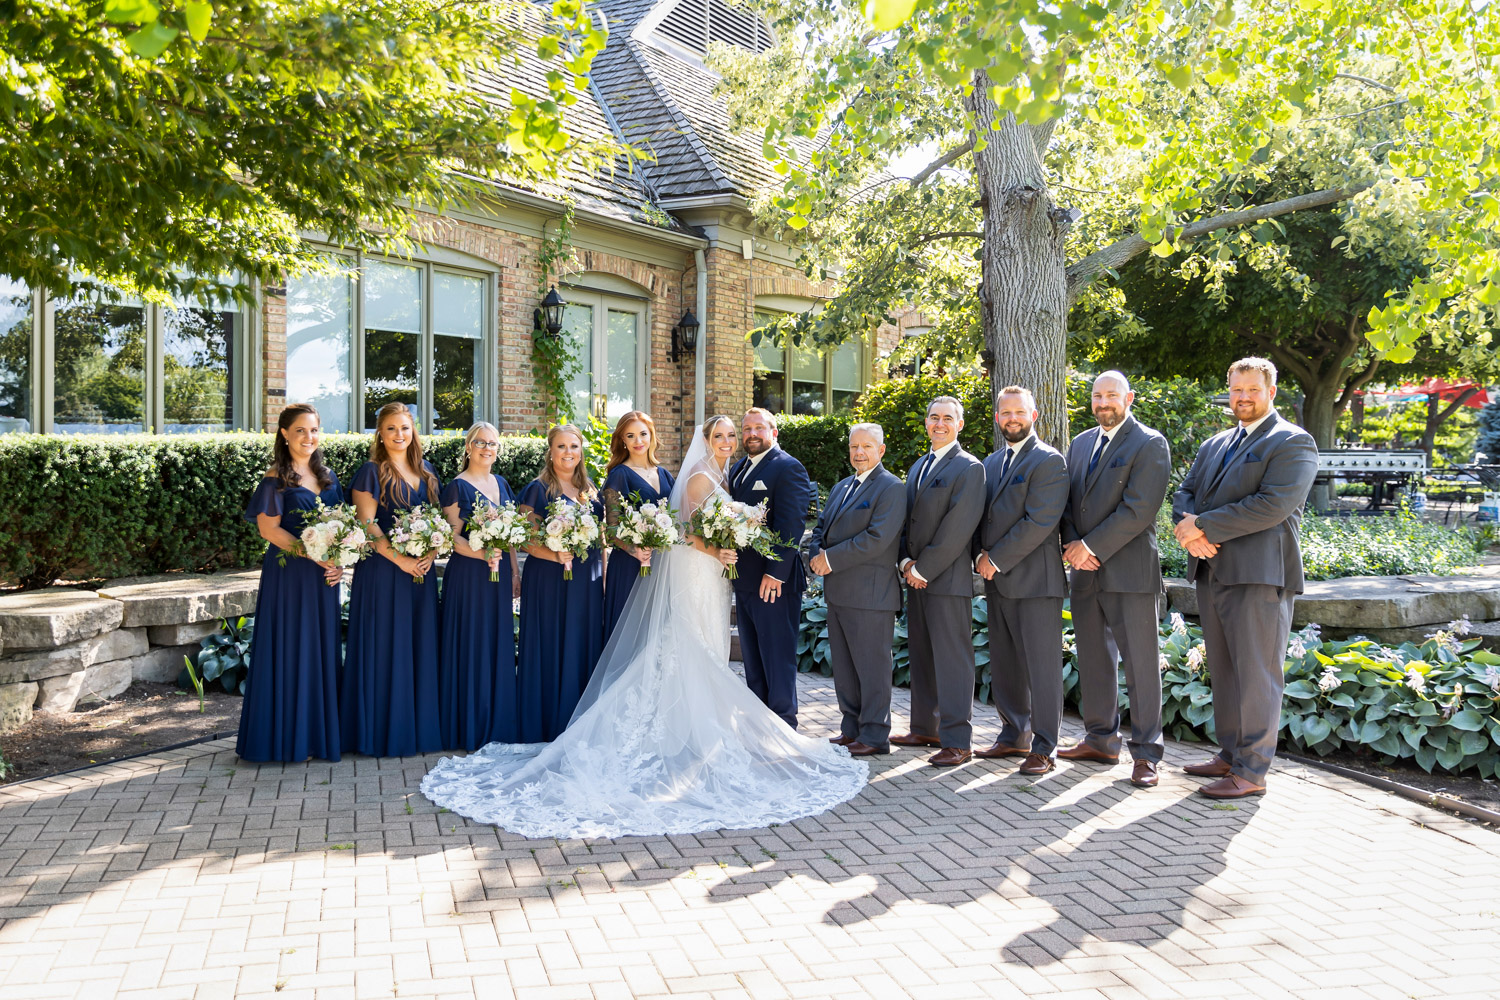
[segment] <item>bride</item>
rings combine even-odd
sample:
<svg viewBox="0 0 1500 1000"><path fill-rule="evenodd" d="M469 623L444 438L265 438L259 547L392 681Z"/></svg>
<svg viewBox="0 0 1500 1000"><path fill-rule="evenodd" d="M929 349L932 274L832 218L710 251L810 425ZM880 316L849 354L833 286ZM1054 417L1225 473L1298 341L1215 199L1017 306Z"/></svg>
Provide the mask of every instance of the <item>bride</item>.
<svg viewBox="0 0 1500 1000"><path fill-rule="evenodd" d="M654 556L650 575L638 580L566 731L548 744L488 744L470 756L443 758L421 781L423 795L450 811L530 837L583 838L684 834L716 829L752 829L816 814L855 796L867 781L867 763L849 757L845 748L799 734L763 705L728 666L730 585L721 571L734 560L733 550L715 550L693 536L691 543ZM669 501L684 521L714 492L723 492L729 458L737 445L734 424L717 415L698 428Z"/></svg>

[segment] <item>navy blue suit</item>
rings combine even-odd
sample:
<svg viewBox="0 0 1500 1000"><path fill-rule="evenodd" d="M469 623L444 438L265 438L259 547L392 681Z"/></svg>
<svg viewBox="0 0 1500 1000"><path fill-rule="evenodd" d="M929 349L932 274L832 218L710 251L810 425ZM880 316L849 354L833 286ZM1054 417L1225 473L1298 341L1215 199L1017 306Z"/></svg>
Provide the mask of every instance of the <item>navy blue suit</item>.
<svg viewBox="0 0 1500 1000"><path fill-rule="evenodd" d="M732 498L752 505L768 500L767 526L789 544L770 559L748 549L739 550L738 577L734 582L742 655L748 687L772 710L795 729L797 720L796 651L801 602L806 580L798 551L813 493L810 479L802 464L777 446L765 454L751 471L748 458L736 463L729 474ZM759 591L764 574L783 581L780 597L769 603L760 598Z"/></svg>

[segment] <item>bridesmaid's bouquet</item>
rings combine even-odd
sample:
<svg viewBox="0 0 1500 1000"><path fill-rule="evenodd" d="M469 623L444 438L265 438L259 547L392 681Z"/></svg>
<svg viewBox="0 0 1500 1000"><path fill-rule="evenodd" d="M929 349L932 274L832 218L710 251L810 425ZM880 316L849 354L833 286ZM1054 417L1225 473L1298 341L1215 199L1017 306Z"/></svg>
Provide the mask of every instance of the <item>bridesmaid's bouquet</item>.
<svg viewBox="0 0 1500 1000"><path fill-rule="evenodd" d="M766 557L774 556L777 545L789 545L766 526L767 509L764 502L754 506L732 500L715 491L692 515L689 526L691 532L697 535L710 545L720 548L751 549ZM737 566L725 566L724 576L732 580L738 577Z"/></svg>
<svg viewBox="0 0 1500 1000"><path fill-rule="evenodd" d="M420 559L430 555L437 557L450 554L453 550L453 531L439 507L431 504L424 504L412 507L397 513L388 537L393 548L399 553ZM425 576L416 576L413 581L419 585L425 581Z"/></svg>
<svg viewBox="0 0 1500 1000"><path fill-rule="evenodd" d="M466 525L469 545L474 549L484 551L487 556L508 549L518 549L530 543L533 539L532 527L528 518L520 512L514 503L493 504L483 498L479 498ZM490 582L498 582L499 576L497 569L490 572Z"/></svg>
<svg viewBox="0 0 1500 1000"><path fill-rule="evenodd" d="M305 516L299 538L303 555L316 562L332 563L345 568L355 565L372 552L372 541L366 532L355 508L347 504L328 506L319 499L314 510ZM330 586L337 586L338 580L328 582ZM284 564L284 552L280 561Z"/></svg>
<svg viewBox="0 0 1500 1000"><path fill-rule="evenodd" d="M549 504L541 528L541 542L549 550L560 553L566 551L571 552L575 558L584 559L591 547L599 543L601 536L600 526L591 509L591 497L585 494L576 505L559 496ZM574 579L570 567L564 570L564 580Z"/></svg>
<svg viewBox="0 0 1500 1000"><path fill-rule="evenodd" d="M632 492L628 500L621 498L618 508L618 521L607 528L611 539L645 549L664 549L676 544L680 539L676 516L677 512L664 503L642 502L639 492ZM638 576L644 577L650 574L650 563L642 563Z"/></svg>

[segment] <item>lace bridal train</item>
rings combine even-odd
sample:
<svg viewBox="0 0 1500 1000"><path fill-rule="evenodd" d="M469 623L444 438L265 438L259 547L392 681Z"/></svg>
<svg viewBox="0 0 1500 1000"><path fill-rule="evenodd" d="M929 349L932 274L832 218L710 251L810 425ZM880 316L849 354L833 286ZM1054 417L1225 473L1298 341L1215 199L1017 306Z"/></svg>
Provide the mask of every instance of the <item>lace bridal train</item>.
<svg viewBox="0 0 1500 1000"><path fill-rule="evenodd" d="M530 837L583 838L683 834L715 829L752 829L820 813L855 796L867 781L868 765L823 739L800 735L767 709L728 667L730 587L717 560L685 545L653 556L651 575L638 581L567 730L550 744L490 744L464 758L444 758L422 779L421 792L433 802L459 814ZM721 490L723 471L708 455L698 432L670 501L684 519L710 493Z"/></svg>

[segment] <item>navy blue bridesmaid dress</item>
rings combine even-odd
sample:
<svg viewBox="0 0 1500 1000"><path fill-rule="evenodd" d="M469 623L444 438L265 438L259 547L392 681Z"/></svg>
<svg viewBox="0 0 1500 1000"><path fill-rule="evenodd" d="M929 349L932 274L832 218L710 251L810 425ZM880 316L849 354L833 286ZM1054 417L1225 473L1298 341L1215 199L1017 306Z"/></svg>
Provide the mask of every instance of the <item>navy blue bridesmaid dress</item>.
<svg viewBox="0 0 1500 1000"><path fill-rule="evenodd" d="M639 574L640 562L620 548L610 546L608 553L608 565L605 582L605 638L612 634ZM622 464L609 471L603 492L615 491L624 500L630 501L632 492L638 494L641 501L663 503L670 497L674 484L673 476L663 467L658 470L661 490L657 490L636 471Z"/></svg>
<svg viewBox="0 0 1500 1000"><path fill-rule="evenodd" d="M573 560L573 580L565 580L561 563L532 557L523 566L518 659L519 730L521 742L550 742L566 728L604 646L603 607L603 571L600 551L596 546L584 560ZM522 490L517 503L531 508L544 520L550 500L544 484L535 479ZM594 514L602 519L602 502L594 500Z"/></svg>
<svg viewBox="0 0 1500 1000"><path fill-rule="evenodd" d="M337 761L340 757L340 724L337 693L340 658L340 587L327 585L323 568L309 559L288 555L285 566L278 564L279 547L269 544L264 556L255 619L255 630L249 653L252 666L241 712L236 752L244 760L258 762L301 762L311 757ZM279 478L266 476L253 495L243 516L253 524L260 514L279 516L281 528L299 537L306 512L313 510L318 499L331 506L343 502L337 478L320 494L303 485L282 488Z"/></svg>
<svg viewBox="0 0 1500 1000"><path fill-rule="evenodd" d="M445 748L472 751L490 742L518 742L516 656L512 591L512 560L508 554L500 558L497 582L491 582L488 562L456 553L449 558L443 579L439 684L441 732ZM472 483L457 477L446 485L441 496L444 509L457 503L461 521L466 525L481 494ZM492 475L499 505L513 501L513 495L504 478Z"/></svg>
<svg viewBox="0 0 1500 1000"><path fill-rule="evenodd" d="M439 723L438 659L439 629L438 576L434 568L419 585L393 562L376 552L356 565L351 588L348 643L340 687L340 718L344 750L377 757L413 755L445 750ZM425 479L413 490L397 478L388 497L381 501L377 465L368 461L357 472L348 491L362 491L377 497L377 524L388 535L397 511L429 502ZM423 465L435 476L430 462Z"/></svg>

